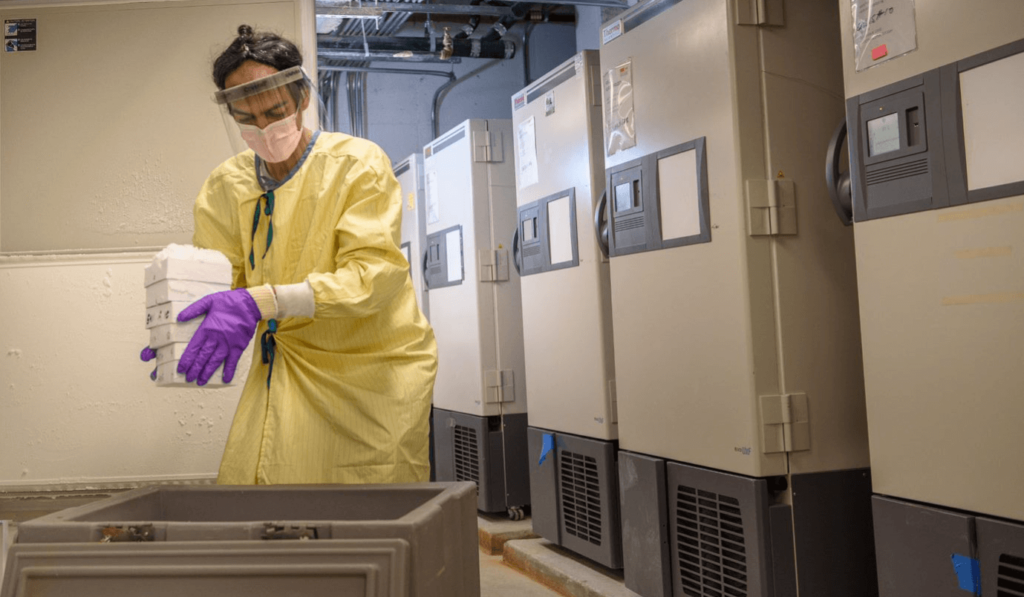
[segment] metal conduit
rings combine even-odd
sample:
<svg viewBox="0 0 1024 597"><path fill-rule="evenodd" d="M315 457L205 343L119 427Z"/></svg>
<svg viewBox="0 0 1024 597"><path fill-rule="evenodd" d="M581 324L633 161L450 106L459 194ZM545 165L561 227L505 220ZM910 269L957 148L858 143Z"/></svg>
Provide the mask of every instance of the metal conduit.
<svg viewBox="0 0 1024 597"><path fill-rule="evenodd" d="M503 61L502 59L494 59L484 64L463 76L456 79L452 80L438 88L434 95L431 115L433 138L435 139L440 136L439 125L440 127L440 115L441 105L445 96L455 87L463 82L480 74Z"/></svg>

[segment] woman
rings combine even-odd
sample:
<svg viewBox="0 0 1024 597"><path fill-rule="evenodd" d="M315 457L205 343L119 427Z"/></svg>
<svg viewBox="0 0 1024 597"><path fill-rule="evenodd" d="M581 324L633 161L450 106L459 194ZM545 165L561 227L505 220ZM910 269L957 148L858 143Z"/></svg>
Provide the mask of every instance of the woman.
<svg viewBox="0 0 1024 597"><path fill-rule="evenodd" d="M222 363L224 382L231 381L239 357L257 331L261 337L227 442L217 482L226 484L419 482L428 480L428 420L437 360L433 332L418 307L400 242L401 192L385 153L372 142L338 133L314 133L301 122L312 95L311 83L301 70L301 54L292 42L242 25L235 40L214 63L215 98L224 107L250 148L223 163L209 176L196 201L194 245L223 252L233 264L234 289L206 296L181 313L179 322L206 315L179 362L178 371L203 386Z"/></svg>

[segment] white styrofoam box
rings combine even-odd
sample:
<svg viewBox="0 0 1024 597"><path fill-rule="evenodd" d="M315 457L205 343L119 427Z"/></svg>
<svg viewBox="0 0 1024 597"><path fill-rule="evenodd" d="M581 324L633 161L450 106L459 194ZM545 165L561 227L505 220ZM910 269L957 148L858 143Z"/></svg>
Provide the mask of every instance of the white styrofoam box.
<svg viewBox="0 0 1024 597"><path fill-rule="evenodd" d="M182 301L193 302L207 295L232 289L230 284L221 284L188 280L170 279L165 279L146 286L146 306L150 307L170 302Z"/></svg>
<svg viewBox="0 0 1024 597"><path fill-rule="evenodd" d="M192 303L185 300L160 304L146 309L146 328L150 329L154 327L171 323L176 323L178 315Z"/></svg>
<svg viewBox="0 0 1024 597"><path fill-rule="evenodd" d="M222 254L216 251L196 248L192 246L171 244L156 255L150 265L145 268L145 285L148 286L165 279L186 280L230 285L232 281L232 267L228 259Z"/></svg>
<svg viewBox="0 0 1024 597"><path fill-rule="evenodd" d="M150 328L150 339L149 348L157 349L172 343L181 342L188 343L197 330L205 316L201 316L187 322L181 323L168 323Z"/></svg>
<svg viewBox="0 0 1024 597"><path fill-rule="evenodd" d="M177 373L178 361L174 360L157 365L156 385L162 387L197 387L197 383L187 383L185 374L181 374ZM226 387L234 384L238 378L237 373L231 384L225 384L222 379L223 371L223 364L214 373L206 385L201 387Z"/></svg>
<svg viewBox="0 0 1024 597"><path fill-rule="evenodd" d="M188 345L188 342L178 342L176 343L172 343L156 349L156 364L159 365L172 361L179 361Z"/></svg>

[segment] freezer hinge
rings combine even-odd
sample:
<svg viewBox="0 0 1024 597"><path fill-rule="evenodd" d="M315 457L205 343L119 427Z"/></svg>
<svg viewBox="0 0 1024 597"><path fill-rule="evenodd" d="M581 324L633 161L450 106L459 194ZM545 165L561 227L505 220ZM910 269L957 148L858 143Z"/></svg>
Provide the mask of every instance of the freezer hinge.
<svg viewBox="0 0 1024 597"><path fill-rule="evenodd" d="M501 131L477 131L473 133L473 152L474 162L504 162L503 153L502 135Z"/></svg>
<svg viewBox="0 0 1024 597"><path fill-rule="evenodd" d="M784 14L784 0L736 0L736 6L737 24L742 25L767 26L781 26L785 25Z"/></svg>
<svg viewBox="0 0 1024 597"><path fill-rule="evenodd" d="M318 530L314 527L311 528L304 525L295 526L291 525L279 525L271 523L266 523L263 534L260 536L264 540L312 540L318 538Z"/></svg>
<svg viewBox="0 0 1024 597"><path fill-rule="evenodd" d="M487 370L485 373L485 403L494 403L513 402L515 399L514 374L514 370Z"/></svg>
<svg viewBox="0 0 1024 597"><path fill-rule="evenodd" d="M760 397L763 429L763 453L796 452L810 449L808 400L805 393L767 396Z"/></svg>
<svg viewBox="0 0 1024 597"><path fill-rule="evenodd" d="M792 181L780 179L772 180L752 180L746 180L746 190L748 206L748 217L749 235L756 236L796 235L797 231L797 222L795 198L795 186Z"/></svg>
<svg viewBox="0 0 1024 597"><path fill-rule="evenodd" d="M509 281L509 254L507 249L491 250L479 250L477 259L479 270L478 274L480 283L491 282Z"/></svg>

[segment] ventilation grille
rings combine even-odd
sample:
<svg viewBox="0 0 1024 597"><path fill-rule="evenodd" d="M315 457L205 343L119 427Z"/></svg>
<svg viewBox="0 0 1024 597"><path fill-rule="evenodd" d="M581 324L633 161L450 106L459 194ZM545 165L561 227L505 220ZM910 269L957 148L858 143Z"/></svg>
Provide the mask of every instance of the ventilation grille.
<svg viewBox="0 0 1024 597"><path fill-rule="evenodd" d="M600 547L602 539L600 487L597 463L594 458L563 450L560 453L560 489L562 501L562 513L566 531L571 535Z"/></svg>
<svg viewBox="0 0 1024 597"><path fill-rule="evenodd" d="M866 173L865 179L868 185L878 184L915 176L925 174L929 171L929 166L927 157L911 162L870 171Z"/></svg>
<svg viewBox="0 0 1024 597"><path fill-rule="evenodd" d="M1003 554L999 559L997 591L997 597L1024 597L1024 558Z"/></svg>
<svg viewBox="0 0 1024 597"><path fill-rule="evenodd" d="M747 561L744 542L744 532L739 502L734 498L679 485L676 506L678 542L679 569L684 593L692 597L747 597Z"/></svg>
<svg viewBox="0 0 1024 597"><path fill-rule="evenodd" d="M541 249L540 245L536 245L529 247L525 248L522 253L524 257L531 257L536 256L541 254Z"/></svg>
<svg viewBox="0 0 1024 597"><path fill-rule="evenodd" d="M462 425L454 425L454 445L455 481L471 481L479 485L479 451L476 430Z"/></svg>
<svg viewBox="0 0 1024 597"><path fill-rule="evenodd" d="M644 220L642 216L638 217L617 219L615 221L614 228L615 232L619 232L644 227Z"/></svg>

